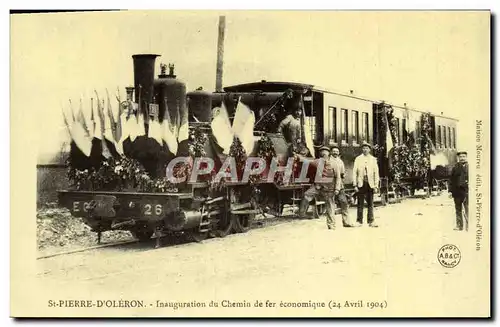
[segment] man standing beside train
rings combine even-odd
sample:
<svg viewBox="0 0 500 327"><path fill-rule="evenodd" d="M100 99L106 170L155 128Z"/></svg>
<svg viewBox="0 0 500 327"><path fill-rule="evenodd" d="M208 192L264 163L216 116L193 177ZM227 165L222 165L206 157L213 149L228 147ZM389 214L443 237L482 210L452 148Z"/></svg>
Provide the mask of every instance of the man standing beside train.
<svg viewBox="0 0 500 327"><path fill-rule="evenodd" d="M331 149L331 157L332 167L335 172L338 172L338 179L336 180L337 186L334 192L335 198L340 206L343 224L344 227L356 227L349 223L348 210L348 201L344 189L344 185L343 180L345 176L345 167L343 162L340 158L340 150L338 146L333 146Z"/></svg>
<svg viewBox="0 0 500 327"><path fill-rule="evenodd" d="M357 194L357 223L361 225L363 224L363 214L364 202L366 201L368 206L367 221L370 227L378 227L374 220L373 197L378 190L379 180L380 180L377 159L370 154L371 146L369 143L364 142L362 145L362 154L355 158L353 170L353 180L355 187L355 191Z"/></svg>
<svg viewBox="0 0 500 327"><path fill-rule="evenodd" d="M335 204L334 195L339 189L340 172L335 170L332 165L332 161L330 159L330 148L326 146L322 146L319 150L320 154L319 160L322 160L323 166L323 171L315 173L317 178L320 174L325 181L317 181L304 193L304 197L300 203L299 212L299 217L305 217L306 215L309 204L316 196L321 196L326 201L326 221L328 229L332 230L336 230L335 217ZM303 157L297 154L298 157L303 159ZM321 164L316 167L321 169Z"/></svg>
<svg viewBox="0 0 500 327"><path fill-rule="evenodd" d="M454 200L455 205L456 219L456 225L455 230L463 230L464 226L464 222L463 211L462 207L464 207L466 216L468 216L468 172L467 153L463 151L457 153L458 159L457 164L453 167L450 180L450 192ZM465 221L467 228L468 221Z"/></svg>

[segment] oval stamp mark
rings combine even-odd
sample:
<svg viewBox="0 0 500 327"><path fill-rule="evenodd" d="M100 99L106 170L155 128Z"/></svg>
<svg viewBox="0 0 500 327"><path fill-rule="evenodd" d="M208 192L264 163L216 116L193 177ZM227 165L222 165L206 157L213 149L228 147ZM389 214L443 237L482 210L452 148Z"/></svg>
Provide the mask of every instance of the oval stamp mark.
<svg viewBox="0 0 500 327"><path fill-rule="evenodd" d="M450 244L446 244L439 249L438 254L438 260L441 265L446 268L453 268L457 266L460 262L461 260L461 253L457 246Z"/></svg>

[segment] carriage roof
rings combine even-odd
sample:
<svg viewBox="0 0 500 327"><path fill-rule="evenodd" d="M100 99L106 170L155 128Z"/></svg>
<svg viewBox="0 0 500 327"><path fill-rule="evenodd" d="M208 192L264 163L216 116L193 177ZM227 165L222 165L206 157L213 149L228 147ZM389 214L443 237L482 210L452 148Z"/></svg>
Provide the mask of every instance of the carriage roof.
<svg viewBox="0 0 500 327"><path fill-rule="evenodd" d="M263 80L259 82L246 83L229 86L223 88L225 92L253 92L257 91L268 92L284 92L289 89L299 91L310 90L323 93L333 94L359 100L366 101L377 104L384 102L394 108L405 110L407 109L413 111L421 113L425 113L426 111L395 104L387 102L387 101L370 99L367 97L354 95L331 90L310 84L294 82L272 81L267 81ZM434 114L434 116L451 120L458 121L458 119L451 117Z"/></svg>

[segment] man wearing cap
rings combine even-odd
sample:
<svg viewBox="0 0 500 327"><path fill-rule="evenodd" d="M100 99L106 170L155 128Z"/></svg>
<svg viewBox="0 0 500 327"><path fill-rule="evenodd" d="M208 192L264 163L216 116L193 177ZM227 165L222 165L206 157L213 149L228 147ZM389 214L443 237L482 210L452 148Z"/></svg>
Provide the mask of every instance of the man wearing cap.
<svg viewBox="0 0 500 327"><path fill-rule="evenodd" d="M373 205L373 195L378 191L379 179L379 170L377 160L375 157L370 154L371 146L369 143L364 142L362 145L362 154L355 158L353 170L353 182L355 186L355 191L357 194L357 223L362 224L363 222L363 214L364 202L366 201L368 206L367 221L370 227L378 227L374 220Z"/></svg>
<svg viewBox="0 0 500 327"><path fill-rule="evenodd" d="M335 171L330 160L330 150L328 146L323 146L319 149L320 155L319 161L320 159L323 164L323 172L316 172L316 178L313 185L305 192L299 208L299 215L305 218L309 204L316 196L320 195L325 199L326 205L326 214L327 216L326 221L328 229L332 230L336 230L335 217L335 204L334 195L340 188L340 171ZM321 164L317 167L321 170Z"/></svg>
<svg viewBox="0 0 500 327"><path fill-rule="evenodd" d="M332 163L333 169L334 171L339 173L339 177L336 181L336 188L334 194L335 198L338 202L340 206L343 224L344 227L355 227L349 223L348 210L348 201L345 193L344 188L343 180L345 176L345 167L343 162L340 158L340 151L339 147L334 145L331 149L331 155L330 159Z"/></svg>
<svg viewBox="0 0 500 327"><path fill-rule="evenodd" d="M462 214L462 205L465 209L466 216L468 213L468 171L467 154L465 151L457 152L458 159L458 163L453 167L451 174L450 183L450 188L449 192L451 193L455 203L456 221L456 225L455 230L463 230L464 226L464 218ZM468 224L467 220L465 224Z"/></svg>

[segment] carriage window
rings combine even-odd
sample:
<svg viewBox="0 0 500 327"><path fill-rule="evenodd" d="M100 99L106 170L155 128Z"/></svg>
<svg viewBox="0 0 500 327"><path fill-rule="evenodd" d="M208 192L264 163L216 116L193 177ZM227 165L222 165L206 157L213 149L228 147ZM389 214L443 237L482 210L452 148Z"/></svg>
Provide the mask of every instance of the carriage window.
<svg viewBox="0 0 500 327"><path fill-rule="evenodd" d="M337 119L337 108L333 107L329 107L328 118L328 133L333 141L337 143L337 123L336 125Z"/></svg>
<svg viewBox="0 0 500 327"><path fill-rule="evenodd" d="M453 144L453 148L457 149L456 148L456 139L455 128L452 128L453 143L451 144Z"/></svg>
<svg viewBox="0 0 500 327"><path fill-rule="evenodd" d="M407 127L407 119L402 118L402 142L404 143L406 142L408 138Z"/></svg>
<svg viewBox="0 0 500 327"><path fill-rule="evenodd" d="M368 113L363 113L362 115L363 119L362 126L362 137L363 141L369 142L369 117Z"/></svg>
<svg viewBox="0 0 500 327"><path fill-rule="evenodd" d="M354 110L352 112L352 126L353 138L353 142L354 144L358 144L359 142L359 112Z"/></svg>
<svg viewBox="0 0 500 327"><path fill-rule="evenodd" d="M448 133L448 147L451 148L452 148L452 141L451 128L449 127L447 127Z"/></svg>
<svg viewBox="0 0 500 327"><path fill-rule="evenodd" d="M415 124L415 136L417 140L420 136L420 121L416 121Z"/></svg>
<svg viewBox="0 0 500 327"><path fill-rule="evenodd" d="M342 142L347 143L348 141L348 113L347 109L342 109L341 124L341 138Z"/></svg>
<svg viewBox="0 0 500 327"><path fill-rule="evenodd" d="M396 121L395 128L396 136L395 134L396 139L396 143L399 144L400 144L400 120L401 119L397 118L394 120Z"/></svg>
<svg viewBox="0 0 500 327"><path fill-rule="evenodd" d="M436 146L439 147L441 147L441 126L438 125L437 130Z"/></svg>
<svg viewBox="0 0 500 327"><path fill-rule="evenodd" d="M442 128L443 136L442 140L443 144L443 147L446 148L448 147L447 141L446 128L444 125Z"/></svg>

